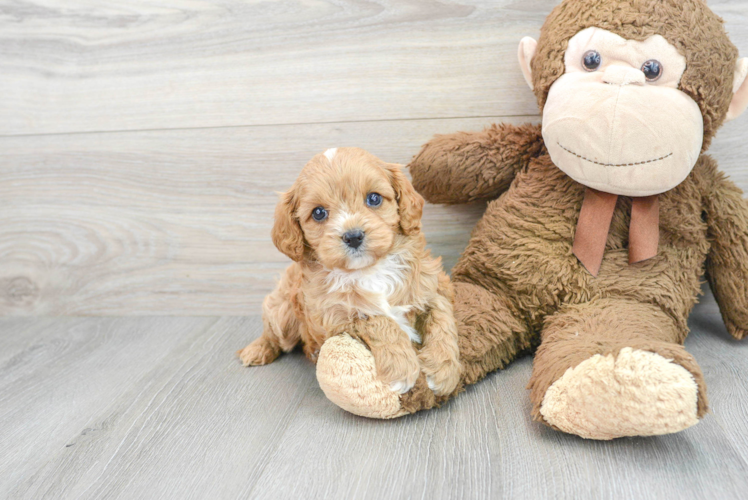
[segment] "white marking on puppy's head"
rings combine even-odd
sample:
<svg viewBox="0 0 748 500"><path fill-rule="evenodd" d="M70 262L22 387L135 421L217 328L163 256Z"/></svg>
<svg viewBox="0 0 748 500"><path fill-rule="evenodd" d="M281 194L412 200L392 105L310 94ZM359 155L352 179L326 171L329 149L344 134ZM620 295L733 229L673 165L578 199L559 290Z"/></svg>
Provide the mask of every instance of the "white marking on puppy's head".
<svg viewBox="0 0 748 500"><path fill-rule="evenodd" d="M335 217L331 222L334 231L342 235L347 229L347 225L354 215L345 208L343 208Z"/></svg>
<svg viewBox="0 0 748 500"><path fill-rule="evenodd" d="M332 148L328 149L324 152L324 156L329 160L332 161L336 154L338 148Z"/></svg>

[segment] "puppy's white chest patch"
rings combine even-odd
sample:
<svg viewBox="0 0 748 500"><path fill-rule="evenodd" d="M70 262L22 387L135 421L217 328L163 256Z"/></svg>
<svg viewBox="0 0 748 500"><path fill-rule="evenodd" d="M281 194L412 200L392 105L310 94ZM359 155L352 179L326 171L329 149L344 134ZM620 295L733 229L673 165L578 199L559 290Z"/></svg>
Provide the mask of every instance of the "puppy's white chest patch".
<svg viewBox="0 0 748 500"><path fill-rule="evenodd" d="M399 255L390 255L370 268L366 269L348 272L336 269L331 271L327 278L330 292L346 292L363 291L375 297L375 301L371 305L371 309L361 309L360 313L368 315L382 314L394 320L413 342L421 343L420 336L411 325L407 315L414 307L410 305L392 306L388 298L398 291L404 284L409 267Z"/></svg>

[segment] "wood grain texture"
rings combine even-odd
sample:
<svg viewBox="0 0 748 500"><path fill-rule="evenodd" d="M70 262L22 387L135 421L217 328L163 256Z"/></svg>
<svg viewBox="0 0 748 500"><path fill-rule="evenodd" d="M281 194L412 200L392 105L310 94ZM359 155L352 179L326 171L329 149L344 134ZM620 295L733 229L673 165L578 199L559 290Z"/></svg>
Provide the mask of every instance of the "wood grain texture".
<svg viewBox="0 0 748 500"><path fill-rule="evenodd" d="M433 134L480 129L500 118L479 118L309 125L275 126L0 138L0 315L117 315L128 314L251 315L259 312L259 305L289 261L275 249L269 237L277 191L287 190L306 161L329 146L359 145L388 161L406 163ZM450 207L426 205L423 228L434 254L442 256L447 270L455 263L484 207L480 205ZM738 122L727 125L711 150L743 188L748 188L748 168L743 162L748 150ZM535 116L502 119L514 123L538 120Z"/></svg>
<svg viewBox="0 0 748 500"><path fill-rule="evenodd" d="M261 301L290 261L273 247L270 237L276 193L289 188L303 165L314 155L330 146L359 145L389 161L407 162L415 150L437 130L482 128L490 119L402 121L389 124L365 123L285 126L0 138L0 160L7 168L0 169L0 314L95 315L142 314L257 315ZM423 227L435 254L444 256L448 268L455 262L484 206L450 207L428 206Z"/></svg>
<svg viewBox="0 0 748 500"><path fill-rule="evenodd" d="M528 115L537 111L533 96L525 86L516 62L517 42L525 35L535 36L557 0L276 0L272 1L138 0L117 3L85 0L1 0L0 11L0 135L229 126L430 118ZM714 10L725 18L733 42L748 54L748 1L723 0L710 2Z"/></svg>
<svg viewBox="0 0 748 500"><path fill-rule="evenodd" d="M0 18L0 105L2 135L219 126L475 116L520 115L536 112L531 95L524 90L515 59L517 44L522 35L537 33L551 2L396 0L283 0L267 1L137 0L124 3L80 1L5 1Z"/></svg>
<svg viewBox="0 0 748 500"><path fill-rule="evenodd" d="M262 463L276 446L276 440L315 380L309 366L290 357L251 378L232 354L245 339L259 336L261 325L256 319L173 318L83 320L68 329L58 323L52 336L25 334L28 345L19 352L54 352L62 341L70 347L52 364L38 355L21 368L19 363L0 367L0 380L4 382L1 421L5 438L0 470L0 498L128 498L127 488L142 490L144 498L188 497L193 498L226 498L220 482L233 477L227 484L237 499L260 472ZM25 384L8 390L15 379L22 377ZM44 321L47 330L54 329L49 319ZM207 476L220 481L203 481Z"/></svg>
<svg viewBox="0 0 748 500"><path fill-rule="evenodd" d="M748 425L745 417L748 388L740 374L748 370L748 343L728 340L709 294L691 317L693 332L685 345L701 363L709 387L712 411L698 426L671 436L594 442L557 432L530 420L530 401L525 387L530 375L532 358L526 357L472 387L443 408L392 421L367 420L346 413L329 402L316 384L313 365L297 352L264 367L243 368L233 353L260 333L260 318L97 318L75 319L12 318L0 320L0 330L13 334L13 345L5 344L0 361L0 497L17 499L232 498L546 498L739 499L748 491Z"/></svg>
<svg viewBox="0 0 748 500"><path fill-rule="evenodd" d="M67 449L71 439L100 431L90 425L89 419L138 383L149 383L141 377L152 371L158 371L173 349L186 340L203 336L215 319L205 318L142 321L135 319L130 324L107 319L93 323L81 319L65 318L46 318L30 322L2 321L3 338L12 338L16 345L12 348L5 346L0 368L0 420L3 431L0 467L0 498L12 498L11 488L23 481L29 471L43 465L54 452Z"/></svg>
<svg viewBox="0 0 748 500"><path fill-rule="evenodd" d="M286 189L311 155L332 146L361 146L390 161L407 162L433 134L476 129L497 121L538 121L533 95L525 86L516 63L516 43L523 34L535 35L555 1L316 0L232 1L175 0L162 2L140 0L116 4L94 1L0 0L0 197L0 315L93 315L146 314L253 315L287 261L273 248L268 237L276 191ZM427 207L423 224L432 249L449 268L456 262L483 207ZM743 139L747 116L724 127L711 151L744 189L748 186L748 143ZM725 19L734 42L748 49L748 1L710 2Z"/></svg>

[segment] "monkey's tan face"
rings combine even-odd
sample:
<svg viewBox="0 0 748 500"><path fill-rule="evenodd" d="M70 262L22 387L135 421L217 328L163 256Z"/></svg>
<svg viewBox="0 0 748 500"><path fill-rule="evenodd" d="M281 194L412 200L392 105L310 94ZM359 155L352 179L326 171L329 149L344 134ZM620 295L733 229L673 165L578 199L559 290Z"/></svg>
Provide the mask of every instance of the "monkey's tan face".
<svg viewBox="0 0 748 500"><path fill-rule="evenodd" d="M570 40L565 56L566 72L551 86L544 109L542 129L545 144L554 163L569 176L582 184L603 191L625 196L644 196L662 193L675 187L687 177L698 159L703 142L703 117L696 102L677 88L686 66L685 58L661 36L655 35L642 42L630 41L600 28L588 28L578 33Z"/></svg>

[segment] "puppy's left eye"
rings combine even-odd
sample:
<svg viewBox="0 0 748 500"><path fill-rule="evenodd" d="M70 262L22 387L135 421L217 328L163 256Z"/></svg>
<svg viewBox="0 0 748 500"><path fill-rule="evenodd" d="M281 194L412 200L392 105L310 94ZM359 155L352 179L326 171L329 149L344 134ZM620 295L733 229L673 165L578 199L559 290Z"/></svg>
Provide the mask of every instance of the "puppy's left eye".
<svg viewBox="0 0 748 500"><path fill-rule="evenodd" d="M382 201L382 196L377 193L373 192L368 194L366 200L366 204L371 207L377 207L381 205Z"/></svg>

